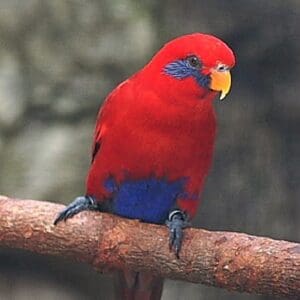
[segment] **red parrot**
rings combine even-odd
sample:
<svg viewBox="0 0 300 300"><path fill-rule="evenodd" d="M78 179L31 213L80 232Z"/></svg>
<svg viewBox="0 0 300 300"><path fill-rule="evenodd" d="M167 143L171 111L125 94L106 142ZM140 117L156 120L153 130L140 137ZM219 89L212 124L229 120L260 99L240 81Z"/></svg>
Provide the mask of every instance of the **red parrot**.
<svg viewBox="0 0 300 300"><path fill-rule="evenodd" d="M152 223L167 224L170 234L170 246L178 257L183 235L183 230L194 215L200 202L199 197L203 189L205 179L211 166L216 130L216 120L212 101L219 95L222 100L230 90L231 82L230 69L235 65L235 58L231 49L221 40L211 35L195 33L179 37L167 43L150 61L146 66L116 87L107 97L98 115L95 129L91 164L87 175L86 194L77 198L59 214L54 223L67 219L84 210L94 210L107 211L120 216ZM153 275L131 271L124 271L121 280L125 284L122 299L160 299L162 288L162 279L156 278Z"/></svg>

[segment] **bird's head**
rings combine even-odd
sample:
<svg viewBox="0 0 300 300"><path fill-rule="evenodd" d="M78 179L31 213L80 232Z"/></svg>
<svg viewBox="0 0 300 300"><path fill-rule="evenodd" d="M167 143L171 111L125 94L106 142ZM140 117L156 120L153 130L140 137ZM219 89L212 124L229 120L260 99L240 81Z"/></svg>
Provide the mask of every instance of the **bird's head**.
<svg viewBox="0 0 300 300"><path fill-rule="evenodd" d="M162 91L170 94L173 98L175 94L180 97L213 98L219 93L221 101L230 90L231 84L231 78L230 69L235 65L235 58L232 50L221 40L213 36L205 34L195 33L193 34L185 35L177 38L169 42L157 53L146 67L147 73L152 77L150 81L155 82L157 88Z"/></svg>

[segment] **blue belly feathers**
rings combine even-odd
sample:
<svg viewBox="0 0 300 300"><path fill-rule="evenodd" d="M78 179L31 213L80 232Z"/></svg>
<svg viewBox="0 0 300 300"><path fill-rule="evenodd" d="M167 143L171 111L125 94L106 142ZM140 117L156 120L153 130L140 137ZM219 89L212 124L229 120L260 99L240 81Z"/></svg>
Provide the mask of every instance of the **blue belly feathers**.
<svg viewBox="0 0 300 300"><path fill-rule="evenodd" d="M187 181L183 179L171 182L170 182L165 179L152 178L139 180L132 180L125 181L118 186L112 177L105 181L105 188L113 195L111 204L112 213L129 218L142 220L146 222L158 223L162 223L167 219L169 211L175 206L177 197L185 195L184 191L185 181Z"/></svg>

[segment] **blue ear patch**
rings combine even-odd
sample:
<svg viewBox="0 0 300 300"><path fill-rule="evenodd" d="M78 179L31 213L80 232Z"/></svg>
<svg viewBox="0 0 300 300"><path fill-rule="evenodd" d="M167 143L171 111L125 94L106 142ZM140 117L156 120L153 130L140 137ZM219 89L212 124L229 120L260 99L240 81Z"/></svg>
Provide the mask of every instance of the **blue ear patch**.
<svg viewBox="0 0 300 300"><path fill-rule="evenodd" d="M113 213L129 218L142 220L147 222L158 223L163 223L167 218L170 211L175 205L178 197L184 197L185 195L184 189L186 180L184 179L171 182L161 178L158 179L153 177L152 178L137 180L131 180L125 181L118 185L112 177L105 181L105 186L108 191L112 193L112 201L111 205Z"/></svg>
<svg viewBox="0 0 300 300"><path fill-rule="evenodd" d="M177 79L181 80L190 77L194 77L199 85L201 85L201 87L209 88L209 86L211 79L209 75L203 75L200 70L191 66L187 60L183 59L184 60L177 60L168 64L164 67L164 71L166 74L176 78Z"/></svg>
<svg viewBox="0 0 300 300"><path fill-rule="evenodd" d="M191 67L187 61L185 60L177 60L175 61L170 63L165 66L164 71L165 73L174 77L177 79L184 79L193 75L194 73L199 72L197 69Z"/></svg>

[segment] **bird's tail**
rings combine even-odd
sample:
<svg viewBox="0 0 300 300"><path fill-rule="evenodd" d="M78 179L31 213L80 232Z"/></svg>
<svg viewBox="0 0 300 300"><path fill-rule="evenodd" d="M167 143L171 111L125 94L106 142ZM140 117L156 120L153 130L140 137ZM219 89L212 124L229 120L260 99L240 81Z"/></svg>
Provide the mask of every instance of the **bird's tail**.
<svg viewBox="0 0 300 300"><path fill-rule="evenodd" d="M116 300L160 300L161 298L163 287L163 278L157 277L149 273L143 272L135 272L128 270L124 271L119 271L116 276Z"/></svg>

